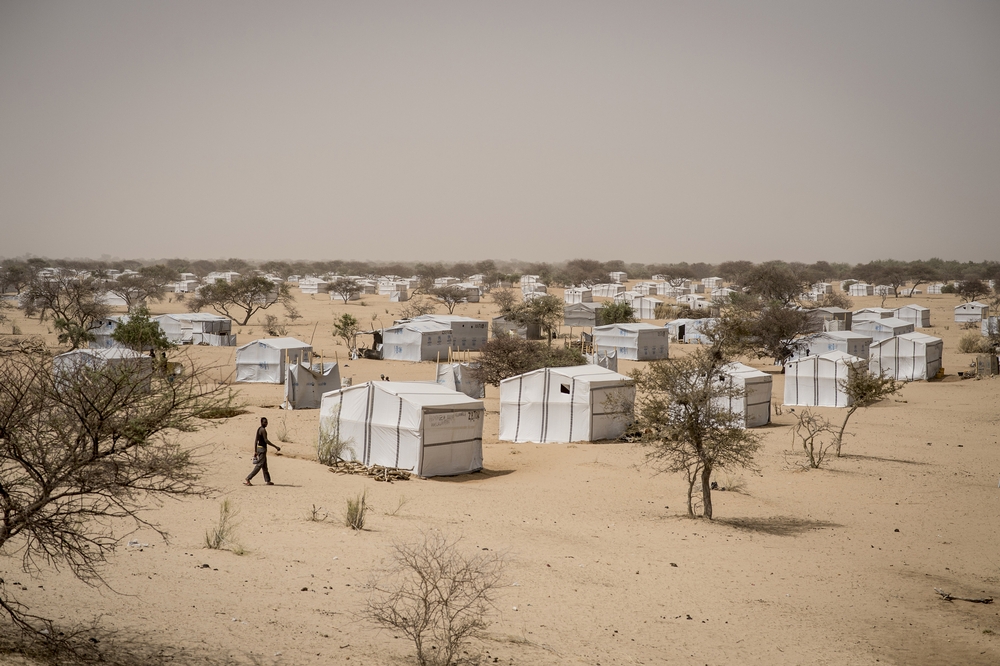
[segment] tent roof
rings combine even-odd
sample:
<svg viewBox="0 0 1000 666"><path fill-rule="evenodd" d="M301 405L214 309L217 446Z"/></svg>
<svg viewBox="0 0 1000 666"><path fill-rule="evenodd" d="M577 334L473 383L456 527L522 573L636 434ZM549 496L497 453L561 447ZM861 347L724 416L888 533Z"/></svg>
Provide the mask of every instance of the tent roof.
<svg viewBox="0 0 1000 666"><path fill-rule="evenodd" d="M439 322L453 322L457 321L476 322L481 323L486 320L459 315L437 314L426 314L424 315L420 315L409 320L409 321L414 322L434 321Z"/></svg>
<svg viewBox="0 0 1000 666"><path fill-rule="evenodd" d="M823 331L807 336L810 338L824 337L835 338L844 340L861 339L872 340L871 336L864 335L853 331Z"/></svg>
<svg viewBox="0 0 1000 666"><path fill-rule="evenodd" d="M362 389L366 390L369 385L384 393L399 397L406 401L419 407L455 407L463 409L485 409L483 402L434 382L396 382L372 381L326 393L324 397L335 394Z"/></svg>
<svg viewBox="0 0 1000 666"><path fill-rule="evenodd" d="M585 309L595 311L603 307L605 307L605 303L597 303L586 303L564 304L564 312L571 309Z"/></svg>
<svg viewBox="0 0 1000 666"><path fill-rule="evenodd" d="M56 356L56 358L61 358L84 355L105 359L137 359L144 358L145 355L132 349L120 347L80 349L70 351Z"/></svg>
<svg viewBox="0 0 1000 666"><path fill-rule="evenodd" d="M608 325L595 327L593 331L609 331L615 328L619 328L633 332L637 332L645 330L662 330L663 327L652 324L644 323L617 323Z"/></svg>
<svg viewBox="0 0 1000 666"><path fill-rule="evenodd" d="M212 321L229 320L229 318L221 315L209 313L202 313L178 313L158 315L150 318L152 319L169 318L181 320L198 321Z"/></svg>
<svg viewBox="0 0 1000 666"><path fill-rule="evenodd" d="M769 374L757 369L739 362L732 362L721 367L720 371L727 375L736 377L749 378L770 378Z"/></svg>
<svg viewBox="0 0 1000 666"><path fill-rule="evenodd" d="M281 338L267 338L255 340L239 347L238 350L241 350L258 343L277 349L288 349L311 348L311 345L291 337L285 337Z"/></svg>
<svg viewBox="0 0 1000 666"><path fill-rule="evenodd" d="M976 301L972 301L970 302L961 304L955 307L955 309L971 306L982 308L987 306L986 304Z"/></svg>
<svg viewBox="0 0 1000 666"><path fill-rule="evenodd" d="M879 325L893 328L897 327L912 326L912 322L905 321L896 317L889 317L875 320L866 320L856 321L852 326L863 328L874 325Z"/></svg>
<svg viewBox="0 0 1000 666"><path fill-rule="evenodd" d="M916 304L908 304L896 309L896 310L909 309L919 311L928 311L929 308Z"/></svg>
<svg viewBox="0 0 1000 666"><path fill-rule="evenodd" d="M942 339L937 337L918 332L913 332L904 334L873 343L872 347L876 347L891 342L896 339L903 339L926 345L938 343L942 341Z"/></svg>
<svg viewBox="0 0 1000 666"><path fill-rule="evenodd" d="M597 365L587 364L588 365L543 368L502 380L501 384L514 381L522 377L543 373L547 370L554 374L571 379L576 379L590 383L610 383L633 382L630 377Z"/></svg>
<svg viewBox="0 0 1000 666"><path fill-rule="evenodd" d="M451 326L448 322L429 321L423 320L419 321L415 320L409 320L386 329L387 331L402 330L407 330L416 331L422 333L431 333L444 332L451 333Z"/></svg>

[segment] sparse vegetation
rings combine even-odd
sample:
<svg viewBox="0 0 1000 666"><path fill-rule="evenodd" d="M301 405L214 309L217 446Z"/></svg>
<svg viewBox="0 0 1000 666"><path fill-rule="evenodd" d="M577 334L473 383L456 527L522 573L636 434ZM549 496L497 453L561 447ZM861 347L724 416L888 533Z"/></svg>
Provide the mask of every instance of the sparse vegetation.
<svg viewBox="0 0 1000 666"><path fill-rule="evenodd" d="M268 336L275 337L284 337L288 335L287 326L281 323L277 316L270 314L266 314L264 317L263 327Z"/></svg>
<svg viewBox="0 0 1000 666"><path fill-rule="evenodd" d="M237 519L240 512L228 498L221 501L218 522L207 530L205 534L205 548L217 550L227 548L233 550L244 551L236 539L236 533L238 525Z"/></svg>
<svg viewBox="0 0 1000 666"><path fill-rule="evenodd" d="M800 442L808 459L809 467L816 469L820 468L829 452L838 445L838 429L825 418L806 409L797 415L797 421L792 430L792 436L793 446L796 441Z"/></svg>
<svg viewBox="0 0 1000 666"><path fill-rule="evenodd" d="M489 614L494 608L497 593L502 585L505 561L502 555L494 551L461 552L458 540L450 540L438 532L427 532L418 543L396 543L391 553L391 565L372 574L369 586L370 592L364 616L375 624L401 632L414 643L418 663L422 666L448 666L457 662L469 640L481 634L488 625Z"/></svg>
<svg viewBox="0 0 1000 666"><path fill-rule="evenodd" d="M479 367L472 367L472 374L480 382L497 386L503 379L544 367L553 367L581 365L586 363L586 359L577 351L573 349L547 346L533 341L524 340L518 337L504 335L490 340L480 350Z"/></svg>
<svg viewBox="0 0 1000 666"><path fill-rule="evenodd" d="M856 411L873 405L895 394L903 387L902 383L883 374L876 374L864 369L860 371L851 371L848 377L840 381L840 385L847 395L850 403L841 426L835 436L836 456L840 458L844 434L849 420Z"/></svg>
<svg viewBox="0 0 1000 666"><path fill-rule="evenodd" d="M310 522L325 522L329 516L328 512L324 511L323 507L319 507L315 504L312 504L311 508L307 513L306 520Z"/></svg>
<svg viewBox="0 0 1000 666"><path fill-rule="evenodd" d="M344 520L345 526L349 527L353 530L359 531L364 529L369 508L367 502L367 490L352 498L347 498Z"/></svg>
<svg viewBox="0 0 1000 666"><path fill-rule="evenodd" d="M990 353L993 348L991 341L988 337L984 337L978 330L970 330L962 335L958 343L958 351L962 353L976 354L983 353Z"/></svg>

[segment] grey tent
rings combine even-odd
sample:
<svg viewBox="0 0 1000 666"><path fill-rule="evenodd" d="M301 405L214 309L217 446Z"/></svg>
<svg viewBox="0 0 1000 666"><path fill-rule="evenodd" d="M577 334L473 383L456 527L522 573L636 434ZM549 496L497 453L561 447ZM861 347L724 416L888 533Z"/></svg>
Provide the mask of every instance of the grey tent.
<svg viewBox="0 0 1000 666"><path fill-rule="evenodd" d="M457 363L441 363L437 365L436 374L436 383L450 389L464 394L472 398L479 399L485 398L485 386L471 375L474 367L478 367L478 363Z"/></svg>
<svg viewBox="0 0 1000 666"><path fill-rule="evenodd" d="M605 303L577 303L564 305L564 325L571 327L579 326L586 327L593 327L597 326L597 310L604 307Z"/></svg>

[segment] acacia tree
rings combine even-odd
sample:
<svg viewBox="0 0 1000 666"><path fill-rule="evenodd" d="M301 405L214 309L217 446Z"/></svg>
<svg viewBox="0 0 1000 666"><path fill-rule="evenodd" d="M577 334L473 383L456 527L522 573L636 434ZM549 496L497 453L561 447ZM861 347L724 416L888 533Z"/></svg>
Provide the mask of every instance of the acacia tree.
<svg viewBox="0 0 1000 666"><path fill-rule="evenodd" d="M549 346L551 346L554 331L558 330L563 320L563 301L558 297L550 294L546 294L523 302L513 307L504 314L506 320L522 326L536 325L546 331Z"/></svg>
<svg viewBox="0 0 1000 666"><path fill-rule="evenodd" d="M718 470L735 468L756 469L753 458L760 446L758 434L744 428L743 415L730 410L730 400L741 398L741 390L731 382L719 380L719 369L723 364L723 358L716 345L676 359L652 361L646 368L634 371L632 375L636 383L635 428L641 433L642 443L648 447L647 460L662 471L685 474L687 482L687 508L690 516L696 516L693 494L700 481L702 516L711 519L713 515L711 488L712 474Z"/></svg>
<svg viewBox="0 0 1000 666"><path fill-rule="evenodd" d="M124 300L129 311L149 301L160 301L165 297L166 286L169 281L164 271L141 269L139 273L130 273L119 276L116 280L107 282L108 291L118 296Z"/></svg>
<svg viewBox="0 0 1000 666"><path fill-rule="evenodd" d="M467 300L468 294L466 288L455 285L446 285L431 289L428 293L442 302L445 306L449 314L453 313L458 304Z"/></svg>
<svg viewBox="0 0 1000 666"><path fill-rule="evenodd" d="M334 325L333 332L336 337L340 337L348 348L352 358L356 357L357 351L357 336L361 331L360 323L355 317L348 313L343 313L339 319L335 320Z"/></svg>
<svg viewBox="0 0 1000 666"><path fill-rule="evenodd" d="M977 300L979 298L989 295L990 289L985 283L978 279L968 279L960 282L956 287L955 291L964 301L969 302Z"/></svg>
<svg viewBox="0 0 1000 666"><path fill-rule="evenodd" d="M525 340L515 335L501 335L490 340L481 348L478 363L471 371L475 379L484 384L498 386L504 379L545 367L557 367L583 365L587 360L575 349L544 346L538 342Z"/></svg>
<svg viewBox="0 0 1000 666"><path fill-rule="evenodd" d="M97 321L107 316L110 310L103 300L105 289L101 280L88 276L60 275L50 277L34 276L25 293L25 313L29 316L37 315L42 322L48 314L52 315L55 328L59 331L59 343L70 344L72 349L76 349L85 343L94 340L93 330L97 329Z"/></svg>
<svg viewBox="0 0 1000 666"><path fill-rule="evenodd" d="M754 295L735 293L724 299L717 321L712 333L725 350L728 356L751 355L757 358L771 358L781 365L794 354L796 337L809 331L811 326L807 311L788 307L778 300L768 301Z"/></svg>
<svg viewBox="0 0 1000 666"><path fill-rule="evenodd" d="M629 303L622 301L621 302L607 303L596 311L597 324L602 326L619 323L634 323L638 321L633 308Z"/></svg>
<svg viewBox="0 0 1000 666"><path fill-rule="evenodd" d="M347 304L349 300L359 295L362 290L362 286L357 280L346 278L337 278L334 282L329 285L328 290L329 292L338 296Z"/></svg>
<svg viewBox="0 0 1000 666"><path fill-rule="evenodd" d="M165 533L142 517L143 504L167 496L200 494L198 459L175 442L173 434L197 429L199 421L223 405L226 388L208 380L206 373L194 369L174 378L151 372L148 364L140 361L95 367L83 365L54 372L51 359L44 351L30 350L0 354L0 554L19 554L25 572L36 571L47 565L64 566L90 585L102 583L100 567L122 538L118 526L123 520ZM33 615L11 595L11 588L0 585L0 606L22 630L52 630L50 622Z"/></svg>
<svg viewBox="0 0 1000 666"><path fill-rule="evenodd" d="M196 312L209 307L218 313L240 323L241 327L246 325L254 314L270 307L276 303L290 303L292 298L287 283L276 284L261 275L240 276L231 282L217 280L214 284L201 286L193 305Z"/></svg>
<svg viewBox="0 0 1000 666"><path fill-rule="evenodd" d="M119 325L111 335L112 339L120 344L137 351L152 350L163 350L173 347L165 333L158 323L149 319L149 312L144 306L139 306L128 318L125 322Z"/></svg>

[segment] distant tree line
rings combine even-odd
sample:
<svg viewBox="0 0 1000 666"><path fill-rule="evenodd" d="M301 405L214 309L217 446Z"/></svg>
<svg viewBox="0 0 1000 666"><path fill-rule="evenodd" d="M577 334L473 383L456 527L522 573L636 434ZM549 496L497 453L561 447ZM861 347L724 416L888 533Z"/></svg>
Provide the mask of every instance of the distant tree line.
<svg viewBox="0 0 1000 666"><path fill-rule="evenodd" d="M715 276L739 285L753 267L765 264L787 270L803 284L854 279L889 285L898 290L904 283L913 287L936 281L1000 280L1000 261L965 262L935 258L926 260L906 261L887 259L856 264L820 261L812 263L775 261L756 263L748 261L728 261L720 263L630 263L620 260L575 259L563 262L480 261L472 262L378 262L343 260L319 261L276 261L254 262L236 258L213 260L167 259L143 262L132 260L101 261L74 259L49 259L34 257L26 259L6 259L0 262L0 287L4 292L21 291L30 281L32 275L42 268L55 267L99 272L113 269L149 272L153 267L159 275L174 275L187 271L202 278L215 271L251 272L257 270L280 276L338 274L375 278L388 275L410 276L415 275L430 279L448 276L463 278L482 274L489 285L518 280L521 275L538 275L541 282L551 285L582 285L606 282L611 271L625 271L631 279L649 279L659 274L668 280L699 279Z"/></svg>

